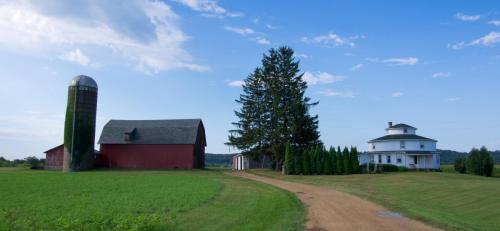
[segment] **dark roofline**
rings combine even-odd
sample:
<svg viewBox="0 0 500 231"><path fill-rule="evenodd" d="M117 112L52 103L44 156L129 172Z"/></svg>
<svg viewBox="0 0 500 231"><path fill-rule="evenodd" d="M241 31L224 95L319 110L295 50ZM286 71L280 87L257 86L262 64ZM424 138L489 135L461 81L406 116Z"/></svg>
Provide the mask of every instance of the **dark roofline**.
<svg viewBox="0 0 500 231"><path fill-rule="evenodd" d="M439 142L436 140L421 136L412 134L394 134L392 135L388 135L384 136L368 141L368 143L380 141L401 140L426 140L430 141Z"/></svg>
<svg viewBox="0 0 500 231"><path fill-rule="evenodd" d="M62 145L59 145L48 150L42 153L47 153L56 149L61 148L59 147L64 146L64 144L60 144Z"/></svg>

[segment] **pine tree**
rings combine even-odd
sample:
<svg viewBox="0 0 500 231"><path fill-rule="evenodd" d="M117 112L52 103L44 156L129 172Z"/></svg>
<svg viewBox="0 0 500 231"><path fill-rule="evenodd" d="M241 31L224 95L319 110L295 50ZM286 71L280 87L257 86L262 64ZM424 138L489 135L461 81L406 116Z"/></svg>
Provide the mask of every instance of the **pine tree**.
<svg viewBox="0 0 500 231"><path fill-rule="evenodd" d="M310 156L310 150L306 150L304 151L303 160L303 174L306 175L310 175L311 173Z"/></svg>
<svg viewBox="0 0 500 231"><path fill-rule="evenodd" d="M355 147L351 147L350 160L351 169L351 173L359 173L360 171L358 156L357 148Z"/></svg>
<svg viewBox="0 0 500 231"><path fill-rule="evenodd" d="M294 174L295 170L295 162L293 154L293 152L292 148L291 148L289 143L286 144L285 153L285 157L286 173L290 175L290 174Z"/></svg>
<svg viewBox="0 0 500 231"><path fill-rule="evenodd" d="M330 150L329 150L331 158L332 166L332 174L338 174L337 167L337 155L334 147L330 147Z"/></svg>
<svg viewBox="0 0 500 231"><path fill-rule="evenodd" d="M310 102L310 98L305 96L307 85L303 79L299 67L299 61L295 60L292 48L282 47L278 49L271 49L262 57L262 66L256 69L247 79L243 87L244 92L237 101L242 105L241 110L236 112L239 121L235 123L236 129L230 131L228 144L236 147L246 153L251 153L257 155L270 155L277 169L283 164L285 157L285 145L288 141L293 148L303 149L320 144L318 128L318 117L309 115L309 109L318 102Z"/></svg>
<svg viewBox="0 0 500 231"><path fill-rule="evenodd" d="M347 147L345 147L343 151L343 155L344 169L344 173L347 174L351 174L351 164L349 160L349 151Z"/></svg>
<svg viewBox="0 0 500 231"><path fill-rule="evenodd" d="M329 151L326 151L326 149L323 149L324 157L324 174L328 175L332 175L333 173L332 160L331 151L331 147Z"/></svg>
<svg viewBox="0 0 500 231"><path fill-rule="evenodd" d="M314 147L311 147L309 152L310 162L310 169L311 175L316 175L317 173L317 168L316 163L317 165L316 156L316 152Z"/></svg>
<svg viewBox="0 0 500 231"><path fill-rule="evenodd" d="M295 169L295 174L298 175L303 174L303 151L296 149L294 149L294 153Z"/></svg>
<svg viewBox="0 0 500 231"><path fill-rule="evenodd" d="M346 173L344 171L344 164L342 152L340 148L340 146L338 146L337 151L337 159L336 157L337 165L337 174L342 174Z"/></svg>
<svg viewBox="0 0 500 231"><path fill-rule="evenodd" d="M319 146L318 145L315 149L316 163L316 174L318 175L322 175L323 173L323 161L322 148Z"/></svg>

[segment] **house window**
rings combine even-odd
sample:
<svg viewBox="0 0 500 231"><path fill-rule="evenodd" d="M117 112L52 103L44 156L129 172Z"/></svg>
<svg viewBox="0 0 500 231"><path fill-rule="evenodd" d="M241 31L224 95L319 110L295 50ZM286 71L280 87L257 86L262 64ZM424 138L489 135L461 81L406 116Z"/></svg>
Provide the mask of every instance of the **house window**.
<svg viewBox="0 0 500 231"><path fill-rule="evenodd" d="M404 133L408 133L408 129L404 129Z"/></svg>
<svg viewBox="0 0 500 231"><path fill-rule="evenodd" d="M372 144L372 149L375 150L376 149L374 144L373 146Z"/></svg>
<svg viewBox="0 0 500 231"><path fill-rule="evenodd" d="M370 162L374 162L374 155L370 155Z"/></svg>
<svg viewBox="0 0 500 231"><path fill-rule="evenodd" d="M425 148L424 142L420 142L420 148L423 149Z"/></svg>
<svg viewBox="0 0 500 231"><path fill-rule="evenodd" d="M378 157L378 163L382 163L382 155L379 154Z"/></svg>
<svg viewBox="0 0 500 231"><path fill-rule="evenodd" d="M387 163L391 163L391 155L387 155Z"/></svg>
<svg viewBox="0 0 500 231"><path fill-rule="evenodd" d="M405 141L400 141L400 147L401 149L405 149L406 148L405 143Z"/></svg>
<svg viewBox="0 0 500 231"><path fill-rule="evenodd" d="M402 163L402 157L401 156L397 156L397 163Z"/></svg>

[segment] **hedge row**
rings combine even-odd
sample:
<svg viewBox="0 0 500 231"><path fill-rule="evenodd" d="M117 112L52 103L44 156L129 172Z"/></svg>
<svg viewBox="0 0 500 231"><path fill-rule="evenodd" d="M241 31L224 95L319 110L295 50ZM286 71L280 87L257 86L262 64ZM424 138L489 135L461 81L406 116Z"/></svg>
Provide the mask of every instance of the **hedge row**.
<svg viewBox="0 0 500 231"><path fill-rule="evenodd" d="M300 149L294 148L289 145L286 145L285 154L285 173L291 175L331 175L338 174L336 175L359 173L360 169L359 165L358 154L356 147L351 147L350 150L346 147L342 150L339 146L336 151L332 146L328 151L322 146L320 146L304 149Z"/></svg>

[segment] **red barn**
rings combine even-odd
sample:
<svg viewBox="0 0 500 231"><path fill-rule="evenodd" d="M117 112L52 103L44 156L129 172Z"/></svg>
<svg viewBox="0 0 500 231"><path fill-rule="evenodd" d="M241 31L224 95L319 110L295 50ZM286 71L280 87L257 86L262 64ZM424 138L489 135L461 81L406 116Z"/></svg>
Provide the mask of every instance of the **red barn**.
<svg viewBox="0 0 500 231"><path fill-rule="evenodd" d="M159 169L170 169L177 168L181 169L204 168L204 159L206 143L204 126L201 119L180 119L176 120L110 120L104 127L99 140L100 147L100 152L105 162L105 167L116 168Z"/></svg>
<svg viewBox="0 0 500 231"><path fill-rule="evenodd" d="M64 152L64 145L62 144L60 145L55 147L44 152L46 155L45 169L62 169L63 160Z"/></svg>

